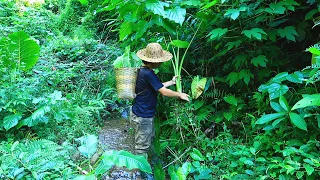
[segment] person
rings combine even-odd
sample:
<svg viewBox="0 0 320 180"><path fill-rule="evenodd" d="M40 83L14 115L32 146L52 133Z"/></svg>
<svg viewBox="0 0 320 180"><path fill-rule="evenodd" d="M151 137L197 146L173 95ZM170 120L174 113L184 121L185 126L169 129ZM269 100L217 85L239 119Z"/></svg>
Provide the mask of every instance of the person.
<svg viewBox="0 0 320 180"><path fill-rule="evenodd" d="M137 77L136 84L135 92L136 94L130 114L130 120L134 123L135 129L135 154L144 156L147 159L152 140L155 134L154 127L154 118L156 110L157 102L157 92L164 96L170 97L174 97L179 98L186 101L189 101L189 95L171 90L166 87L168 87L175 84L177 78L173 77L171 81L166 82L162 83L152 69L158 68L162 62L168 61L172 59L172 55L170 52L163 50L160 44L156 43L150 43L143 49L138 51L136 54L143 62L143 66L139 69Z"/></svg>

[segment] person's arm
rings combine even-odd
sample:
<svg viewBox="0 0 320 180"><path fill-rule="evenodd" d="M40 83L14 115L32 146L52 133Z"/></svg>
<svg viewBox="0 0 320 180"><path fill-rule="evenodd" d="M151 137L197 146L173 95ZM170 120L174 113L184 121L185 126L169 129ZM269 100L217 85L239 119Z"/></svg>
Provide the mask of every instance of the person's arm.
<svg viewBox="0 0 320 180"><path fill-rule="evenodd" d="M174 76L171 81L169 81L162 83L164 87L168 87L172 85L175 85L176 83L177 76Z"/></svg>
<svg viewBox="0 0 320 180"><path fill-rule="evenodd" d="M167 87L163 87L158 90L161 95L169 97L175 97L179 98L183 100L189 101L189 95L185 93L182 93L174 91L171 90L166 88Z"/></svg>
<svg viewBox="0 0 320 180"><path fill-rule="evenodd" d="M162 83L164 87L168 87L175 84L172 80L170 81L164 82Z"/></svg>

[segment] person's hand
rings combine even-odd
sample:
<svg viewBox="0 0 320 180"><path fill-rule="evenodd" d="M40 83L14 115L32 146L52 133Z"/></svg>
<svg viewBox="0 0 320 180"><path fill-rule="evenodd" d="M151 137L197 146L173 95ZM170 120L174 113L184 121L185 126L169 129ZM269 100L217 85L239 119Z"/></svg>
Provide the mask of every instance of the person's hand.
<svg viewBox="0 0 320 180"><path fill-rule="evenodd" d="M185 93L180 93L179 99L180 98L181 99L189 102L189 95Z"/></svg>
<svg viewBox="0 0 320 180"><path fill-rule="evenodd" d="M174 76L171 81L173 85L175 85L178 77L180 76ZM181 78L179 78L180 80L181 82Z"/></svg>

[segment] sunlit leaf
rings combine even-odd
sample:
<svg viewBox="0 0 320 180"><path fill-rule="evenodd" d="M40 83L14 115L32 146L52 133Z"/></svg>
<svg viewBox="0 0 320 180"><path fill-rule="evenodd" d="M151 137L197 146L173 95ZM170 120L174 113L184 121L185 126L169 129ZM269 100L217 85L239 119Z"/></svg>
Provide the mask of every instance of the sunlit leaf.
<svg viewBox="0 0 320 180"><path fill-rule="evenodd" d="M281 106L279 103L272 101L270 101L270 106L277 112L281 112L285 111Z"/></svg>
<svg viewBox="0 0 320 180"><path fill-rule="evenodd" d="M103 174L114 166L114 163L111 161L104 158L102 158L102 159L97 167L96 166L95 173L97 175L101 175Z"/></svg>
<svg viewBox="0 0 320 180"><path fill-rule="evenodd" d="M281 106L285 111L289 111L290 108L286 99L284 98L286 97L280 96L279 99L279 103Z"/></svg>
<svg viewBox="0 0 320 180"><path fill-rule="evenodd" d="M230 121L231 120L233 116L231 112L224 112L223 115L226 119L226 120Z"/></svg>
<svg viewBox="0 0 320 180"><path fill-rule="evenodd" d="M199 150L195 148L193 148L193 152L190 153L190 155L193 160L200 161L204 161L205 159L201 152Z"/></svg>
<svg viewBox="0 0 320 180"><path fill-rule="evenodd" d="M78 149L82 155L88 158L92 157L92 155L96 152L97 148L98 140L96 136L94 135L86 135L76 139L75 140L80 142L81 144L82 145L78 147Z"/></svg>
<svg viewBox="0 0 320 180"><path fill-rule="evenodd" d="M39 58L40 51L40 47L36 42L35 40L31 39L29 35L22 31L20 31L10 34L8 39L3 38L5 39L0 44L0 51L9 51L7 52L1 52L0 55L2 54L4 55L0 58L3 62L4 63L0 63L0 66L3 65L9 69L17 69L26 71L27 70L31 69L37 62ZM1 44L5 46L7 48L5 49L1 48ZM6 43L7 44L2 44L2 43Z"/></svg>
<svg viewBox="0 0 320 180"><path fill-rule="evenodd" d="M7 130L8 130L17 125L19 121L22 117L22 114L20 113L16 113L18 114L9 115L5 117L4 116L3 123L3 127Z"/></svg>
<svg viewBox="0 0 320 180"><path fill-rule="evenodd" d="M159 1L155 1L157 2L147 2L145 6L147 10L148 10L163 17L166 17L166 13L165 12L164 7L169 7L169 4L165 2Z"/></svg>
<svg viewBox="0 0 320 180"><path fill-rule="evenodd" d="M283 72L276 75L276 76L272 78L272 82L275 82L280 83L285 80L286 80L287 75L288 77L288 72Z"/></svg>
<svg viewBox="0 0 320 180"><path fill-rule="evenodd" d="M176 8L166 10L166 18L179 24L182 25L185 19L186 13L186 9L182 8L178 6L174 7Z"/></svg>
<svg viewBox="0 0 320 180"><path fill-rule="evenodd" d="M305 120L298 114L291 112L289 114L291 122L292 122L292 124L301 129L307 131L307 125Z"/></svg>
<svg viewBox="0 0 320 180"><path fill-rule="evenodd" d="M186 0L188 1L183 1L182 0L181 5L193 6L197 7L202 5L201 1L199 0Z"/></svg>
<svg viewBox="0 0 320 180"><path fill-rule="evenodd" d="M89 2L87 1L89 0L79 0L81 4L87 6Z"/></svg>
<svg viewBox="0 0 320 180"><path fill-rule="evenodd" d="M134 23L128 22L123 22L120 27L120 41L124 40L126 37L132 33L132 28Z"/></svg>
<svg viewBox="0 0 320 180"><path fill-rule="evenodd" d="M207 9L215 5L218 1L219 0L214 0L204 6L202 9Z"/></svg>
<svg viewBox="0 0 320 180"><path fill-rule="evenodd" d="M228 95L230 96L227 96L223 98L226 102L235 106L237 106L237 102L238 104L237 99L237 98L232 95Z"/></svg>
<svg viewBox="0 0 320 180"><path fill-rule="evenodd" d="M281 83L281 85L277 83L274 83L270 85L268 89L269 95L270 100L280 97L280 96L286 94L284 93L288 92L289 88L287 85L282 85Z"/></svg>
<svg viewBox="0 0 320 180"><path fill-rule="evenodd" d="M229 17L234 20L235 20L239 17L240 13L241 12L237 9L228 9L226 13L224 15L225 17Z"/></svg>
<svg viewBox="0 0 320 180"><path fill-rule="evenodd" d="M201 78L198 76L196 76L193 80L191 86L192 97L195 99L196 99L203 93L207 80L206 78L199 79Z"/></svg>
<svg viewBox="0 0 320 180"><path fill-rule="evenodd" d="M145 172L152 173L152 170L150 165L147 161L143 156L135 155L123 150L119 151L110 150L103 153L102 158L106 160L106 161L110 161L112 162L119 167L123 167L124 166L130 170L135 169L140 169L140 170Z"/></svg>
<svg viewBox="0 0 320 180"><path fill-rule="evenodd" d="M304 108L310 106L320 106L320 94L314 94L310 95L306 95L293 106L292 109L293 110L300 108Z"/></svg>
<svg viewBox="0 0 320 180"><path fill-rule="evenodd" d="M173 40L169 43L172 45L179 48L187 48L189 46L189 42L180 40Z"/></svg>
<svg viewBox="0 0 320 180"><path fill-rule="evenodd" d="M303 165L307 172L308 177L309 176L315 171L314 167L311 166L311 165L304 163Z"/></svg>
<svg viewBox="0 0 320 180"><path fill-rule="evenodd" d="M280 117L282 117L286 115L286 113L282 112L279 113L269 114L264 115L260 118L257 120L255 124L265 124Z"/></svg>

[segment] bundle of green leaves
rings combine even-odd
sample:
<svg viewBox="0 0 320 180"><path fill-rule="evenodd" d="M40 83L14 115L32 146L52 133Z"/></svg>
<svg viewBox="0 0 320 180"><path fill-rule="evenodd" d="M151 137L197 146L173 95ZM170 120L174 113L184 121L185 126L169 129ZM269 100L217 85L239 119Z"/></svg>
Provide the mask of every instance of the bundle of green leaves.
<svg viewBox="0 0 320 180"><path fill-rule="evenodd" d="M140 60L135 53L130 51L130 46L127 46L125 49L125 50L124 54L120 56L115 60L113 64L114 68L130 68L137 67L141 66L141 62Z"/></svg>

